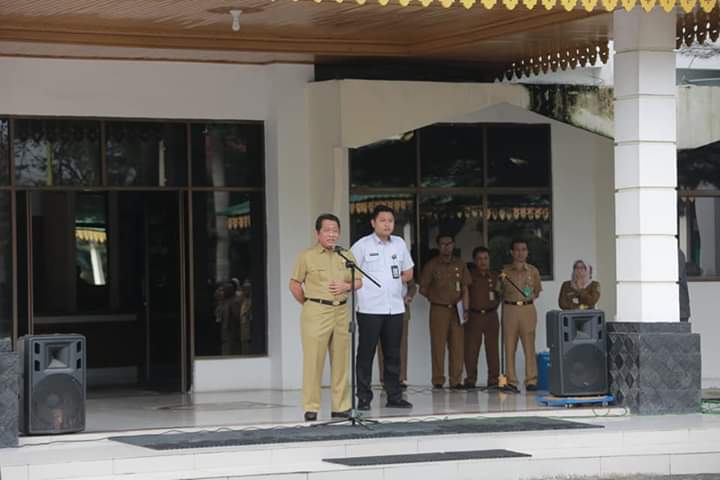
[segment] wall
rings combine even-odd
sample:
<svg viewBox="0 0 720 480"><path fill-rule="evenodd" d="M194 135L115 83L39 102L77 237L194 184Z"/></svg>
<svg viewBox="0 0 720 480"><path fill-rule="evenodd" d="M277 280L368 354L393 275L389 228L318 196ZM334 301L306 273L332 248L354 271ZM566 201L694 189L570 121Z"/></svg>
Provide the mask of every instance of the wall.
<svg viewBox="0 0 720 480"><path fill-rule="evenodd" d="M310 233L309 223L311 215L307 192L309 164L307 145L307 103L305 97L305 85L312 79L313 67L306 65L233 65L192 63L0 58L0 115L38 115L236 120L262 120L266 126L266 163L268 262L268 303L269 357L199 360L194 365L195 390L216 390L277 387L296 388L301 382L297 361L301 354L298 338L297 307L287 293L287 285L298 244L307 244Z"/></svg>

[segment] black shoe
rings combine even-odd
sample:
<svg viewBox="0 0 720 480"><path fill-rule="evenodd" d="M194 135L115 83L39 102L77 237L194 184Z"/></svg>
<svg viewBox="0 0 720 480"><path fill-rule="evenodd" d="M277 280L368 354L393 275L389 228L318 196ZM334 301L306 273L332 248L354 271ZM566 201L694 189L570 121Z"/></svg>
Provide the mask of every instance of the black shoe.
<svg viewBox="0 0 720 480"><path fill-rule="evenodd" d="M357 410L364 411L369 411L371 407L370 405L370 401L368 400L360 400L357 405Z"/></svg>
<svg viewBox="0 0 720 480"><path fill-rule="evenodd" d="M450 390L464 390L465 388L466 387L462 384L455 384L457 385L452 385L450 386Z"/></svg>
<svg viewBox="0 0 720 480"><path fill-rule="evenodd" d="M402 382L401 381L400 386L401 390L407 390L408 386L406 383Z"/></svg>
<svg viewBox="0 0 720 480"><path fill-rule="evenodd" d="M476 384L472 383L465 383L463 387L463 388L467 390L471 390L476 388Z"/></svg>
<svg viewBox="0 0 720 480"><path fill-rule="evenodd" d="M526 384L525 390L528 392L533 392L538 390L538 388L536 384L528 384L527 386Z"/></svg>
<svg viewBox="0 0 720 480"><path fill-rule="evenodd" d="M343 411L335 411L331 412L331 418L349 418L351 413L350 409Z"/></svg>
<svg viewBox="0 0 720 480"><path fill-rule="evenodd" d="M506 386L502 388L502 391L509 393L519 393L517 386L511 384L507 384Z"/></svg>
<svg viewBox="0 0 720 480"><path fill-rule="evenodd" d="M488 392L496 392L500 390L497 384L488 384L485 390Z"/></svg>
<svg viewBox="0 0 720 480"><path fill-rule="evenodd" d="M441 390L443 389L443 385L441 384L434 384L433 386L433 390Z"/></svg>
<svg viewBox="0 0 720 480"><path fill-rule="evenodd" d="M412 404L406 400L405 400L401 398L400 399L394 400L388 400L386 404L386 407L391 408L412 408Z"/></svg>
<svg viewBox="0 0 720 480"><path fill-rule="evenodd" d="M304 413L304 417L305 421L316 421L317 419L317 412L312 412L308 411Z"/></svg>

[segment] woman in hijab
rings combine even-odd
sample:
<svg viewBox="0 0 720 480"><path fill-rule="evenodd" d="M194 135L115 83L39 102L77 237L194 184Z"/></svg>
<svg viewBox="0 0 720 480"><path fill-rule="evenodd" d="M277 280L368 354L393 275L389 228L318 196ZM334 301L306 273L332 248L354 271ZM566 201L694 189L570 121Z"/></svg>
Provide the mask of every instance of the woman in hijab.
<svg viewBox="0 0 720 480"><path fill-rule="evenodd" d="M564 310L581 309L593 309L600 297L600 286L598 282L592 280L592 266L582 260L576 260L573 265L573 271L571 276L571 280L563 282L559 296L559 307Z"/></svg>

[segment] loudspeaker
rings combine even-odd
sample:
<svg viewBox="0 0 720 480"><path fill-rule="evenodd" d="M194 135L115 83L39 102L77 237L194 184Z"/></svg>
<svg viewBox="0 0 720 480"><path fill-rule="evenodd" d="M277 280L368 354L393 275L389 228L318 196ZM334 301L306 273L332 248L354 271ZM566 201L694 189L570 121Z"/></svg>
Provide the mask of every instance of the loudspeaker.
<svg viewBox="0 0 720 480"><path fill-rule="evenodd" d="M550 393L557 396L575 396L608 394L607 344L604 312L597 310L555 310L547 313L546 319L547 335L547 345L550 349L549 388Z"/></svg>
<svg viewBox="0 0 720 480"><path fill-rule="evenodd" d="M30 335L19 338L17 343L21 366L20 379L20 431L26 434L58 434L84 431L85 427L86 373L85 337L76 334L56 334L52 335Z"/></svg>

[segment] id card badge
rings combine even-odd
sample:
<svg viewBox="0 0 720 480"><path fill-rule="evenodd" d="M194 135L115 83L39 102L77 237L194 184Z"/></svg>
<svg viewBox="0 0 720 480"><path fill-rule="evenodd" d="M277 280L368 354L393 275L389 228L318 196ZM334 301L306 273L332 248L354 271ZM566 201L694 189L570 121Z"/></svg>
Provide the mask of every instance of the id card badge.
<svg viewBox="0 0 720 480"><path fill-rule="evenodd" d="M491 290L489 292L489 299L491 302L495 300L495 292Z"/></svg>
<svg viewBox="0 0 720 480"><path fill-rule="evenodd" d="M527 298L530 298L532 294L532 288L528 287L525 287L521 290L523 291L523 295Z"/></svg>
<svg viewBox="0 0 720 480"><path fill-rule="evenodd" d="M393 279L397 279L400 278L400 271L398 266L396 265L392 265L391 267L392 277Z"/></svg>

